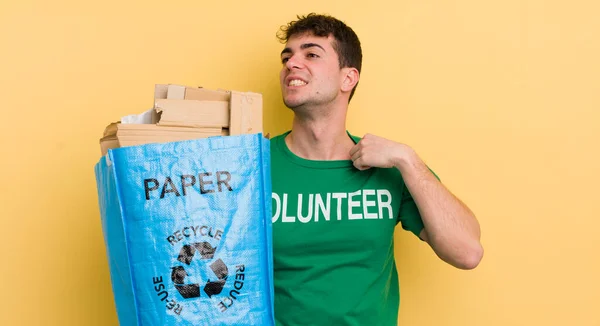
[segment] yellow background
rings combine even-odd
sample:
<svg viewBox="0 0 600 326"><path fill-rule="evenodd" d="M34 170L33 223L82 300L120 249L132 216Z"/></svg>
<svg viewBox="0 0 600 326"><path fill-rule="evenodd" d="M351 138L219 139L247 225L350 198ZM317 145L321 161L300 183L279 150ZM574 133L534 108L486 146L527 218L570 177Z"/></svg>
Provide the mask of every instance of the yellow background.
<svg viewBox="0 0 600 326"><path fill-rule="evenodd" d="M58 1L2 1L0 5L1 183L1 258L0 325L113 325L117 323L101 229L93 167L100 156L98 140L106 124L127 115L151 108L154 83L174 83L259 92L264 96L265 131L275 134L285 131L290 124L291 115L281 102L278 83L280 45L274 36L279 26L303 12L330 13L348 22L360 36L365 51L362 79L350 108L348 127L355 135L370 132L412 145L448 186L474 210L482 225L485 258L475 271L459 271L441 262L425 244L406 232L397 232L397 252L402 291L399 324L413 326L548 325L600 326L600 211L599 131L600 114L600 5L595 1L508 0L504 1L369 1L353 4L348 1L144 1Z"/></svg>

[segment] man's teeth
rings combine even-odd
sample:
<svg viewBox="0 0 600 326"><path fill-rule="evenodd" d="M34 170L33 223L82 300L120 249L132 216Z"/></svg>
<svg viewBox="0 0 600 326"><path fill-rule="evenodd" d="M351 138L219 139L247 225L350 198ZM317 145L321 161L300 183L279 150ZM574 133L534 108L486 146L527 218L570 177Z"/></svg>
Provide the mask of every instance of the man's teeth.
<svg viewBox="0 0 600 326"><path fill-rule="evenodd" d="M306 82L305 82L301 80L292 80L289 82L289 86L301 86L306 85Z"/></svg>

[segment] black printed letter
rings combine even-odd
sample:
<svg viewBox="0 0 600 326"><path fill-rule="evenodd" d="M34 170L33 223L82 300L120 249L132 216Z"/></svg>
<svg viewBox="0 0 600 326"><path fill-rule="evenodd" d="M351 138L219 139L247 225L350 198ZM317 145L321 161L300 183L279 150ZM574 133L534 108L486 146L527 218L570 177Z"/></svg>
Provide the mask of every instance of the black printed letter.
<svg viewBox="0 0 600 326"><path fill-rule="evenodd" d="M210 190L206 190L203 186L208 185L212 184L212 181L205 181L204 182L203 177L211 176L211 173L200 173L199 175L199 179L201 194L212 193L215 191L211 189Z"/></svg>
<svg viewBox="0 0 600 326"><path fill-rule="evenodd" d="M183 196L186 196L186 187L192 186L195 185L196 181L196 180L195 176L191 175L183 175L181 176L181 180ZM191 179L191 183L187 183L185 179L189 178Z"/></svg>
<svg viewBox="0 0 600 326"><path fill-rule="evenodd" d="M180 196L180 195L172 181L170 177L167 177L165 180L161 194L160 199L164 198L165 194L168 193L174 192L176 195L176 196ZM170 185L171 189L167 189L167 185Z"/></svg>
<svg viewBox="0 0 600 326"><path fill-rule="evenodd" d="M218 191L221 192L222 192L221 185L222 183L225 184L225 185L229 191L232 191L232 189L230 185L228 183L231 179L231 175L229 172L225 171L218 171L217 174ZM226 175L226 176L225 180L221 180L220 176L223 175L221 174Z"/></svg>
<svg viewBox="0 0 600 326"><path fill-rule="evenodd" d="M146 200L148 200L150 199L149 192L152 191L157 190L159 186L158 180L156 179L146 179L144 180L144 184ZM149 187L149 183L152 182L155 184L151 187Z"/></svg>

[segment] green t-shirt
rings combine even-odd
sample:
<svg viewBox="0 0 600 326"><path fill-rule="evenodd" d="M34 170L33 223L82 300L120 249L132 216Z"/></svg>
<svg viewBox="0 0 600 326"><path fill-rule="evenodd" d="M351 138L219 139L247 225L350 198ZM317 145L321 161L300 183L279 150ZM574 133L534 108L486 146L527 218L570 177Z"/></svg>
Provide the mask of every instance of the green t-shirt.
<svg viewBox="0 0 600 326"><path fill-rule="evenodd" d="M393 231L398 222L406 229L418 236L423 226L418 210L404 183L398 170L373 168L363 171L356 169L350 160L324 161L306 160L295 155L288 148L284 140L289 131L271 140L273 238L274 256L275 315L277 325L293 326L298 325L396 325L399 302L399 287L394 258ZM349 134L355 143L361 140Z"/></svg>

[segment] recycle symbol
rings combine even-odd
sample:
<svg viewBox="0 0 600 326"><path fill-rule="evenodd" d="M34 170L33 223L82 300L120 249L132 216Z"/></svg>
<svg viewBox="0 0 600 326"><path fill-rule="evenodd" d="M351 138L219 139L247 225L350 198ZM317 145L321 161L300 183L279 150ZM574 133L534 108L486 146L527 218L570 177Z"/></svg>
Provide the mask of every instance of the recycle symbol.
<svg viewBox="0 0 600 326"><path fill-rule="evenodd" d="M177 260L189 266L194 258L198 257L195 252L199 252L200 260L208 260L213 258L217 247L213 247L207 242L198 242L200 243L187 244L183 246L178 256ZM200 284L196 283L185 284L185 278L190 275L183 266L176 266L172 268L171 278L176 288L183 298L187 299L200 297ZM210 297L221 293L227 279L228 273L228 268L220 258L208 265L216 277L215 281L208 280L204 288L204 292Z"/></svg>

